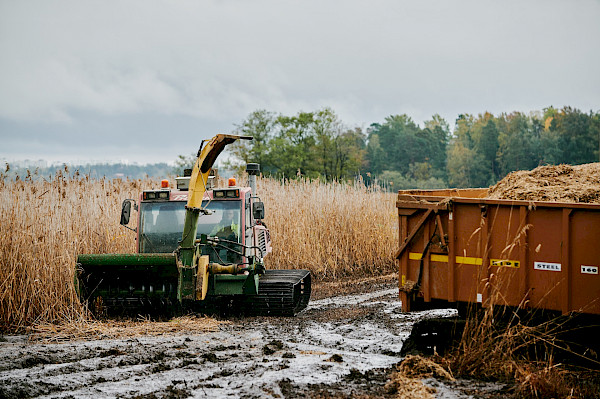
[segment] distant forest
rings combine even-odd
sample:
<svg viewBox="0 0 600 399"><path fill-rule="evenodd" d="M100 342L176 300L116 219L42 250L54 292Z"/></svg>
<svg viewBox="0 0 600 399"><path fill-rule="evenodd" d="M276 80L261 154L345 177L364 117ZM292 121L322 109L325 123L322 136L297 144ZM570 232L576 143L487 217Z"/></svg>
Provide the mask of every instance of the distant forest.
<svg viewBox="0 0 600 399"><path fill-rule="evenodd" d="M231 133L254 136L254 141L239 141L228 147L229 160L222 156L219 163L222 169L241 170L247 162L260 163L262 174L279 178L295 178L299 176L330 181L348 181L360 176L368 184L377 183L391 190L415 188L422 189L453 187L484 187L492 185L512 171L532 169L543 164L579 164L599 161L600 139L600 113L591 111L587 113L568 106L561 109L551 107L526 114L521 112L505 113L495 116L487 112L479 115L462 114L457 118L453 129L438 114L419 127L407 114L389 116L381 123L373 123L366 129L348 128L330 108L288 116L264 110L253 111ZM93 177L122 178L166 177L181 173L184 167L191 167L194 157L179 155L174 161L175 167L165 163L142 165L110 164L68 165L69 172ZM10 165L11 170L3 175L25 177L29 173L39 177L51 177L62 165L40 168Z"/></svg>
<svg viewBox="0 0 600 399"><path fill-rule="evenodd" d="M229 147L232 155L241 164L252 162L260 163L263 173L279 177L303 176L331 180L345 180L360 175L369 183L375 179L392 190L414 188L422 189L452 187L486 187L495 183L511 171L532 169L543 164L579 164L599 161L600 139L600 112L585 113L569 106L560 109L550 108L527 114L519 112L505 113L495 116L487 112L476 116L468 114L459 115L452 132L448 123L436 114L421 127L405 114L388 116L383 123L373 123L366 131L346 128L333 111L327 108L318 111L286 116L262 110L254 111L235 129L234 133L254 136L254 141L237 142Z"/></svg>
<svg viewBox="0 0 600 399"><path fill-rule="evenodd" d="M166 163L149 164L145 165L115 163L115 164L104 163L100 164L76 165L54 164L56 165L42 167L29 165L25 162L21 162L14 164L4 162L4 174L13 178L17 176L22 179L30 176L34 179L38 179L43 178L51 180L58 170L65 172L65 166L68 175L72 175L89 176L96 179L104 177L112 179L115 178L124 178L139 179L147 177L167 177L175 172L173 167Z"/></svg>

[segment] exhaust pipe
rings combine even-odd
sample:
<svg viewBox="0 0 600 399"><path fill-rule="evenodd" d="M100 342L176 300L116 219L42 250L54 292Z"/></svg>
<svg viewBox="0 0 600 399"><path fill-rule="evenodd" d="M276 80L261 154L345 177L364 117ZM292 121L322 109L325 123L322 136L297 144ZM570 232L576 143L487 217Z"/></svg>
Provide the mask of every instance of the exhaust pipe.
<svg viewBox="0 0 600 399"><path fill-rule="evenodd" d="M246 171L248 175L248 184L251 189L252 195L253 197L258 195L257 194L256 177L259 173L260 171L260 165L256 163L248 163L246 169Z"/></svg>

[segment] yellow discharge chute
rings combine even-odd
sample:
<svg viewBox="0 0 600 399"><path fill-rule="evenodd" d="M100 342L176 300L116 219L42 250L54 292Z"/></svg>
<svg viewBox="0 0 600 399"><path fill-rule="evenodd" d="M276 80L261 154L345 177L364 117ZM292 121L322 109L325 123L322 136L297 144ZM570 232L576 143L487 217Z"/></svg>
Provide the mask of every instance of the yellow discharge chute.
<svg viewBox="0 0 600 399"><path fill-rule="evenodd" d="M198 152L198 157L193 168L189 186L187 205L188 209L200 209L205 192L209 174L212 167L216 159L223 150L225 146L234 142L239 139L242 140L252 140L252 136L241 136L235 135L217 134L205 144L205 141Z"/></svg>

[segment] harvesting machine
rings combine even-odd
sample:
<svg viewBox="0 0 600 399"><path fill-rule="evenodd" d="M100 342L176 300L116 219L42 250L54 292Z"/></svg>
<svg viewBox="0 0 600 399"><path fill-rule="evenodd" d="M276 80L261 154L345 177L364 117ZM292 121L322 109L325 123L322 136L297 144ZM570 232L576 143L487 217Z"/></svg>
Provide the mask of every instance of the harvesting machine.
<svg viewBox="0 0 600 399"><path fill-rule="evenodd" d="M194 167L189 176L177 178L177 189L171 190L166 180L160 189L143 191L138 204L129 198L123 201L121 224L137 233L137 254L95 254L79 255L77 261L78 288L81 300L87 303L92 311L112 314L169 313L183 309L206 310L277 316L293 316L305 308L309 301L311 290L311 276L308 270L265 270L264 257L272 251L269 231L263 222L264 206L256 192L256 176L259 171L259 164L248 164L249 187L239 187L230 179L230 186L223 188L212 188L209 184L212 165L225 146L239 139L252 139L252 137L218 134L200 147ZM138 211L138 226L134 229L128 227L132 208Z"/></svg>

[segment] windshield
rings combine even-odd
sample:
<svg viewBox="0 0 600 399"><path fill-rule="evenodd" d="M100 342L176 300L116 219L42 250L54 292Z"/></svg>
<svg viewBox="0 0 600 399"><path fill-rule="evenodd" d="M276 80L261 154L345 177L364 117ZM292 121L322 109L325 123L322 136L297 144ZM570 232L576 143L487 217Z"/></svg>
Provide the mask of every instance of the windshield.
<svg viewBox="0 0 600 399"><path fill-rule="evenodd" d="M175 202L145 202L141 203L140 242L140 253L168 253L174 251L182 237L186 212L185 207L186 203L182 201ZM214 201L203 201L202 207L211 210L212 214L208 215L200 214L198 220L197 237L199 238L202 233L211 236L215 236L232 241L240 242L240 201Z"/></svg>

